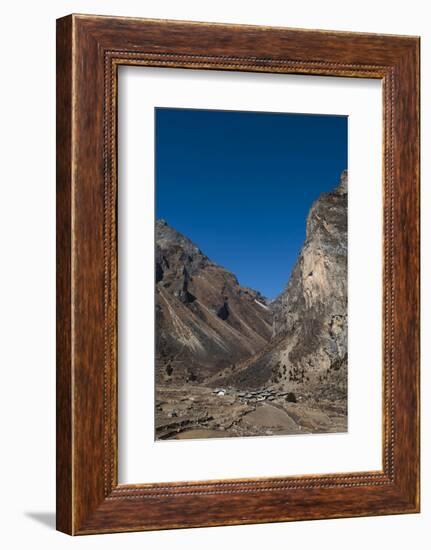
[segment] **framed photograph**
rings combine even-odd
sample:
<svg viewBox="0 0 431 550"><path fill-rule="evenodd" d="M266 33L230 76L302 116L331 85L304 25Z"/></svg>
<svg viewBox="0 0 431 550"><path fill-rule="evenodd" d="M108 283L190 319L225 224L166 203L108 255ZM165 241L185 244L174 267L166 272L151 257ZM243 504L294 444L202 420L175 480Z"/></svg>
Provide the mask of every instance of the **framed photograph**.
<svg viewBox="0 0 431 550"><path fill-rule="evenodd" d="M419 37L76 15L57 20L57 529L71 535L99 533L419 512Z"/></svg>

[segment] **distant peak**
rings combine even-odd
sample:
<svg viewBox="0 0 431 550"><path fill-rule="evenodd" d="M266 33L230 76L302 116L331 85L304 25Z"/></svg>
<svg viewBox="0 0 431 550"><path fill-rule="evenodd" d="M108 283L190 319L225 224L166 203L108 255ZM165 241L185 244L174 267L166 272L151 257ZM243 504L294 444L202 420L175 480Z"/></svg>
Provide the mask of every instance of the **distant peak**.
<svg viewBox="0 0 431 550"><path fill-rule="evenodd" d="M344 170L343 170L340 177L340 181L338 185L335 190L335 192L342 195L347 194L348 190L348 170L346 169Z"/></svg>
<svg viewBox="0 0 431 550"><path fill-rule="evenodd" d="M158 237L163 238L179 238L184 239L188 241L187 237L186 237L179 231L170 225L168 223L165 219L161 218L156 220L155 227Z"/></svg>
<svg viewBox="0 0 431 550"><path fill-rule="evenodd" d="M183 239L189 242L189 239L176 229L170 225L168 223L165 219L161 218L156 220L155 225L157 234L159 238L176 238Z"/></svg>
<svg viewBox="0 0 431 550"><path fill-rule="evenodd" d="M198 255L203 258L210 264L210 261L202 252L197 245L196 245L187 237L182 233L168 224L165 219L160 218L156 220L155 226L156 234L156 244L161 247L164 248L172 246L180 246L184 251L186 253L190 255Z"/></svg>

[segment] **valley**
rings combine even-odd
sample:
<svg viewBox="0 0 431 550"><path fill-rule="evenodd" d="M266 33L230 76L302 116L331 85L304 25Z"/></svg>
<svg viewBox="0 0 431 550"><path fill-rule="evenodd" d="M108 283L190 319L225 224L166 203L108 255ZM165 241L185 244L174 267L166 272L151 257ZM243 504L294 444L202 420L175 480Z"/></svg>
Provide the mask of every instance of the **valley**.
<svg viewBox="0 0 431 550"><path fill-rule="evenodd" d="M274 301L268 301L257 291L241 286L234 274L214 263L189 239L174 229L164 220L156 220L156 391L155 439L173 439L347 432L347 172L343 172L338 185L329 193L322 193L312 205L306 221L306 237L284 291Z"/></svg>

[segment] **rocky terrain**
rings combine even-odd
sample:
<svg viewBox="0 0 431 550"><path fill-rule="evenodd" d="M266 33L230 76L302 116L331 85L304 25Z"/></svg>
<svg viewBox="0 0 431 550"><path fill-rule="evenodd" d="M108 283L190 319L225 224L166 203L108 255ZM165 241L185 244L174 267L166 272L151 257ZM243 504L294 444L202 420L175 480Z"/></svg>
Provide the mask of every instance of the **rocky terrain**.
<svg viewBox="0 0 431 550"><path fill-rule="evenodd" d="M210 261L191 241L171 227L163 220L157 220L156 228L156 387L162 384L205 383L207 379L224 368L231 368L238 362L257 353L270 341L272 334L272 311L259 293L250 289L241 287L233 274Z"/></svg>
<svg viewBox="0 0 431 550"><path fill-rule="evenodd" d="M212 262L191 241L160 219L156 224L156 439L214 437L334 432L347 431L347 174L343 172L339 185L332 192L322 194L312 205L306 223L306 239L285 289L271 304L256 291L241 287L233 274Z"/></svg>

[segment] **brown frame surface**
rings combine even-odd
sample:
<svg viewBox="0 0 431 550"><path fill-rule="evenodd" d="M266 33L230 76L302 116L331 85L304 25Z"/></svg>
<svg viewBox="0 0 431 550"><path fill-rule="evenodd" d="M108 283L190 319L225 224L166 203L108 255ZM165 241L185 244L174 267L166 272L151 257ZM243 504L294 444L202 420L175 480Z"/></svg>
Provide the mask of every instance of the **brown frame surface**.
<svg viewBox="0 0 431 550"><path fill-rule="evenodd" d="M419 37L414 37L108 17L72 15L57 20L57 529L70 534L81 534L405 513L419 512ZM377 78L383 81L384 143L383 181L384 203L383 327L383 471L269 478L135 485L118 485L117 472L117 264L116 218L117 178L116 158L117 68L123 64L274 73Z"/></svg>

